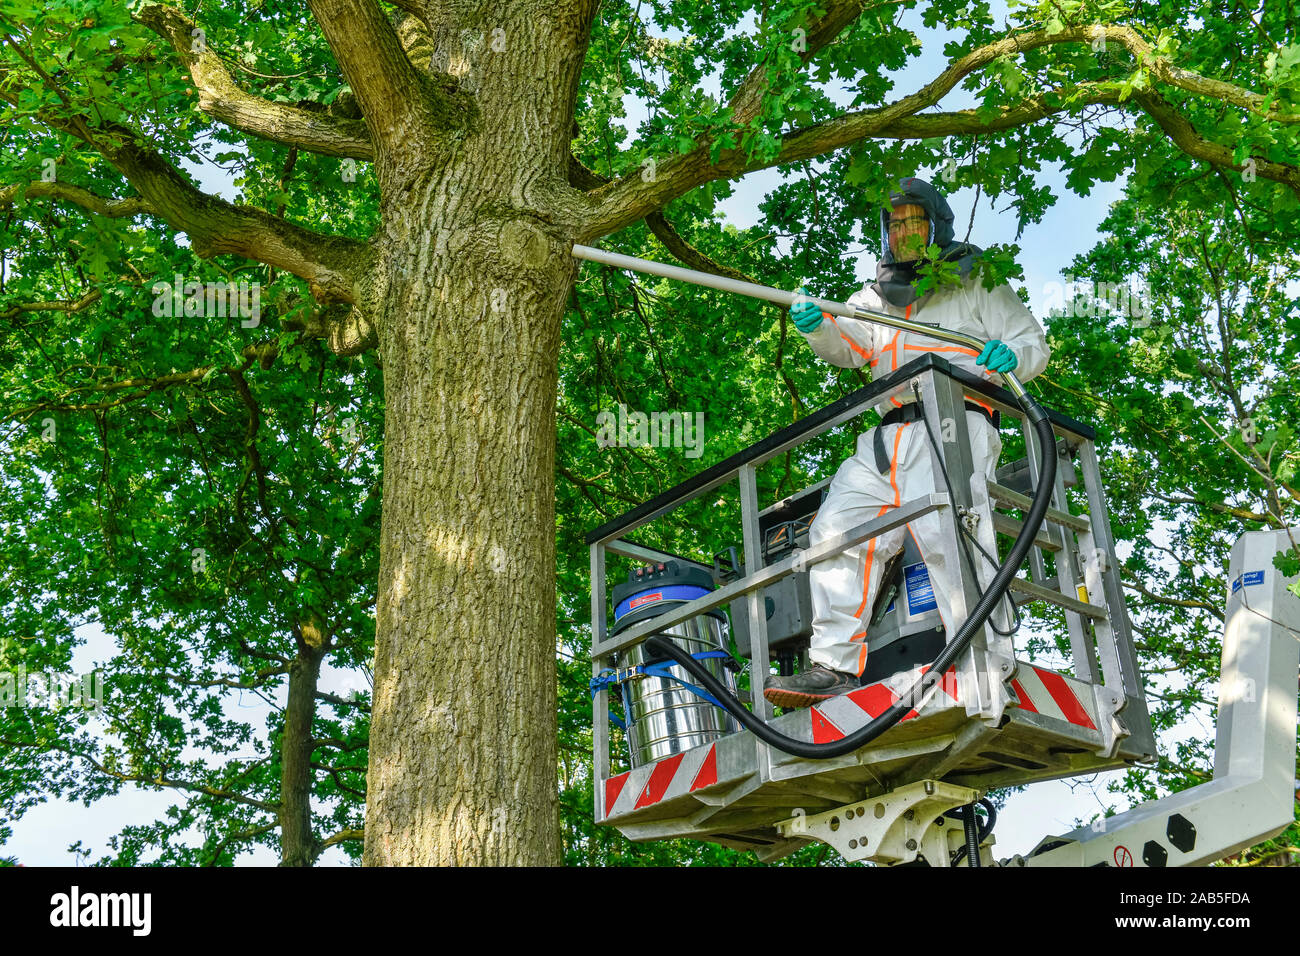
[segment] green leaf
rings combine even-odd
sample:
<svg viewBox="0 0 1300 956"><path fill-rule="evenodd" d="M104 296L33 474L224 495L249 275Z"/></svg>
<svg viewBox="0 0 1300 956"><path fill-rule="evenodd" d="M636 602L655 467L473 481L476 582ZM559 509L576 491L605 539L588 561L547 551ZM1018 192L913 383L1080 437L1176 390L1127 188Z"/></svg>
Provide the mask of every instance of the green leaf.
<svg viewBox="0 0 1300 956"><path fill-rule="evenodd" d="M1292 548L1274 554L1272 561L1273 566L1279 570L1283 576L1289 577L1300 574L1300 555Z"/></svg>

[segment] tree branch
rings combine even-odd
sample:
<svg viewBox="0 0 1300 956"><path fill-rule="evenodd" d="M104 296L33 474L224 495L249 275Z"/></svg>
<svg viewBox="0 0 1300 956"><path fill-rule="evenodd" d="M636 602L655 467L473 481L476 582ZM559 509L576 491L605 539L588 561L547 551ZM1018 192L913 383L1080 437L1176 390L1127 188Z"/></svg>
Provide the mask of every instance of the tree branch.
<svg viewBox="0 0 1300 956"><path fill-rule="evenodd" d="M0 312L0 319L10 319L25 313L48 311L57 311L73 314L83 311L98 302L102 297L102 293L99 289L87 293L77 300L65 300L43 301L16 304L5 310Z"/></svg>
<svg viewBox="0 0 1300 956"><path fill-rule="evenodd" d="M1233 506L1222 503L1187 497L1162 495L1152 490L1152 496L1172 504L1184 504L1207 508L1213 511L1243 520L1255 522L1266 525L1275 520L1272 515L1257 513L1243 507Z"/></svg>
<svg viewBox="0 0 1300 956"><path fill-rule="evenodd" d="M877 3L867 8L862 0L825 0L826 12L810 24L804 37L805 47L800 56L801 63L805 65L822 49L833 41L845 27L858 18L865 10L887 5L898 0L889 0L885 3ZM759 114L768 91L768 73L765 63L754 67L742 82L729 102L734 122L741 125L746 125Z"/></svg>
<svg viewBox="0 0 1300 956"><path fill-rule="evenodd" d="M367 160L373 159L374 149L365 121L335 115L326 111L315 111L268 100L245 91L233 79L219 56L207 45L194 43L195 23L175 8L159 3L147 3L136 11L133 18L166 40L187 69L199 95L198 105L205 113L232 127L266 139L294 146L318 154Z"/></svg>
<svg viewBox="0 0 1300 956"><path fill-rule="evenodd" d="M98 150L135 188L147 212L189 236L195 253L205 258L222 253L239 255L287 271L307 281L314 297L323 304L342 302L359 304L358 282L368 266L369 248L365 243L342 236L322 234L291 224L255 207L231 203L202 192L156 152L142 145L143 137L126 127L113 123L91 124L84 116L62 117L43 109L36 116L44 124L72 135ZM75 202L85 200L91 209L104 201L85 190L63 188L58 195ZM20 109L21 88L0 85L0 98ZM10 74L0 70L0 79Z"/></svg>
<svg viewBox="0 0 1300 956"><path fill-rule="evenodd" d="M216 846L211 856L209 866L214 865L228 846L233 843L241 843L278 828L278 822L274 822L237 832L229 835Z"/></svg>
<svg viewBox="0 0 1300 956"><path fill-rule="evenodd" d="M55 750L86 761L100 773L123 782L129 782L194 792L255 807L267 811L278 811L279 805L207 785L168 777L161 773L153 777L142 774L129 774L113 770L105 766L94 757L61 743L46 741L40 744L17 741L7 738L0 738L0 743L10 747L40 748L46 750Z"/></svg>
<svg viewBox="0 0 1300 956"><path fill-rule="evenodd" d="M302 331L306 336L323 340L333 353L342 356L352 356L361 354L378 346L378 328L361 309L350 305L337 305L314 311L306 317L289 319L281 323L286 329Z"/></svg>
<svg viewBox="0 0 1300 956"><path fill-rule="evenodd" d="M917 115L932 106L968 75L1002 57L1053 44L1114 40L1141 60L1154 78L1212 99L1227 95L1244 105L1263 103L1254 93L1177 68L1152 52L1150 45L1128 26L1070 26L1052 35L1041 29L1011 34L955 59L939 76L921 89L886 106L841 115L785 135L776 157L766 160L746 160L738 149L720 150L716 164L709 161L710 141L698 141L696 149L658 164L655 177L646 181L640 168L622 178L587 192L596 207L577 241L588 242L640 220L691 189L715 179L733 179L753 171L825 154L866 138L926 138L1001 130L1021 126L1063 111L1095 104L1119 104L1121 84L1111 81L1092 81L1037 93L985 120L973 110ZM1153 91L1134 90L1132 97L1188 154L1235 169L1230 150L1204 139ZM1256 160L1257 174L1300 189L1300 169L1282 164ZM1268 118L1290 123L1290 114L1268 114Z"/></svg>
<svg viewBox="0 0 1300 956"><path fill-rule="evenodd" d="M325 701L334 705L344 707L350 707L365 711L368 708L365 702L357 700L349 700L327 692L317 691L315 694L316 699Z"/></svg>
<svg viewBox="0 0 1300 956"><path fill-rule="evenodd" d="M340 778L340 772L345 770L364 774L366 768L345 767L339 768L314 762L310 764L312 769L324 771L330 775L334 784L340 791L348 793L363 801L366 797L366 793L344 783Z"/></svg>
<svg viewBox="0 0 1300 956"><path fill-rule="evenodd" d="M195 252L204 258L223 253L234 254L265 263L306 279L314 297L322 304L341 302L358 304L360 297L357 285L363 265L369 258L366 244L346 237L317 233L289 223L255 207L233 204L201 192L156 153L134 145L125 145L107 152L107 157L152 206L158 215L178 230L188 233Z"/></svg>
<svg viewBox="0 0 1300 956"><path fill-rule="evenodd" d="M153 210L142 197L129 197L122 199L106 199L78 186L59 182L41 182L25 184L14 184L0 189L0 207L12 206L25 187L26 199L50 198L71 202L91 212L110 218L121 218L144 214L153 214Z"/></svg>
<svg viewBox="0 0 1300 956"><path fill-rule="evenodd" d="M118 406L143 398L156 391L179 385L199 384L214 370L234 371L220 366L210 365L182 372L149 378L143 377L73 387L55 399L20 408L8 414L5 418L16 418L44 410L67 412L95 411ZM246 370L256 361L267 362L278 353L276 343L260 343L246 346L241 352L245 360L239 370ZM130 390L127 394L102 401L71 403L63 401L70 396L84 392L107 393L120 392Z"/></svg>
<svg viewBox="0 0 1300 956"><path fill-rule="evenodd" d="M708 148L701 148L658 164L654 179L643 180L640 170L587 194L596 208L584 225L578 242L588 243L637 221L693 188L716 179L734 179L750 172L824 155L864 139L921 139L964 134L993 132L1023 126L1071 108L1119 102L1119 93L1112 84L1082 83L1073 89L1087 93L1066 103L1064 90L1051 90L1029 97L985 120L974 110L906 116L882 124L880 116L893 111L887 107L845 114L787 134L777 155L767 160L746 160L738 149L720 150L717 164L710 163Z"/></svg>
<svg viewBox="0 0 1300 956"><path fill-rule="evenodd" d="M666 218L661 210L646 215L646 222L654 235L660 239L668 250L682 262L694 269L749 282L753 280L731 267L712 259L689 244ZM587 190L599 187L612 181L587 167L579 159L570 155L569 182L577 188Z"/></svg>
<svg viewBox="0 0 1300 956"><path fill-rule="evenodd" d="M179 676L164 671L161 676L173 683L184 686L199 687L223 687L235 689L255 689L263 686L270 677L289 673L288 665L274 668L268 668L258 671L251 680L237 681L225 677L207 681L193 681L184 679Z"/></svg>
<svg viewBox="0 0 1300 956"><path fill-rule="evenodd" d="M1190 123L1183 117L1155 90L1134 91L1133 96L1165 133L1167 137L1186 154L1218 166L1241 170L1247 167L1246 163L1235 163L1231 149L1201 136ZM1300 168L1250 156L1247 162L1253 162L1256 175L1287 185L1300 197Z"/></svg>
<svg viewBox="0 0 1300 956"><path fill-rule="evenodd" d="M323 851L336 844L349 841L360 840L364 840L364 828L356 829L344 829L319 842L317 846L316 856L319 856Z"/></svg>
<svg viewBox="0 0 1300 956"><path fill-rule="evenodd" d="M435 134L459 125L472 103L453 92L459 83L452 77L430 77L411 64L394 29L376 0L308 0L308 5L323 32L367 120L378 162L386 151L400 150L404 155L429 156L441 153Z"/></svg>
<svg viewBox="0 0 1300 956"><path fill-rule="evenodd" d="M1208 602L1172 598L1154 593L1141 584L1131 573L1124 569L1122 573L1124 577L1129 577L1133 583L1123 582L1125 586L1137 591L1149 599L1161 604L1182 607L1200 608L1208 611L1220 621L1224 620L1224 614L1221 608Z"/></svg>

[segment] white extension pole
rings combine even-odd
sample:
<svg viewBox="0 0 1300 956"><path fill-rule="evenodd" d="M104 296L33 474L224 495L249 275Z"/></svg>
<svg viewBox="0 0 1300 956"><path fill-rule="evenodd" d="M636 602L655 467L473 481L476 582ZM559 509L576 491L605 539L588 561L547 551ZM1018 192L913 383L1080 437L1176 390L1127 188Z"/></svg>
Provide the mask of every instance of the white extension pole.
<svg viewBox="0 0 1300 956"><path fill-rule="evenodd" d="M982 351L987 342L971 336L917 323L887 314L827 299L823 299L681 267L611 252L594 247L575 244L571 252L575 257L623 269L629 269L763 300L788 308L796 302L809 301L828 314L874 322ZM1024 395L1023 385L1011 372L1001 372L1008 387L1018 398Z"/></svg>

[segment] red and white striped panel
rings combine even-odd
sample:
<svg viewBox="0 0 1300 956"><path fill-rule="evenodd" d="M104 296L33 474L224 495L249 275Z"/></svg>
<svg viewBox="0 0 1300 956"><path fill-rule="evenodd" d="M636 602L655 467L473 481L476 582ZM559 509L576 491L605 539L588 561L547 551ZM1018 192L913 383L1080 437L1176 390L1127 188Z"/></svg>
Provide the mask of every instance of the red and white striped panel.
<svg viewBox="0 0 1300 956"><path fill-rule="evenodd" d="M618 816L718 783L715 743L668 757L605 780L605 818Z"/></svg>
<svg viewBox="0 0 1300 956"><path fill-rule="evenodd" d="M716 784L718 780L715 744L694 749L607 779L605 783L605 819L619 816ZM815 744L838 740L888 709L929 667L919 667L837 697L799 713L808 715ZM955 665L921 707L926 714L952 705L958 698ZM918 716L913 709L902 720Z"/></svg>
<svg viewBox="0 0 1300 956"><path fill-rule="evenodd" d="M828 743L843 738L886 711L929 669L929 665L897 673L886 679L838 696L808 709L813 743ZM954 665L922 704L922 713L927 715L958 703L958 688ZM903 722L919 715L914 708L902 717Z"/></svg>
<svg viewBox="0 0 1300 956"><path fill-rule="evenodd" d="M1021 662L1011 684L1021 702L1022 709L1097 731L1095 705L1091 685L1046 669Z"/></svg>
<svg viewBox="0 0 1300 956"><path fill-rule="evenodd" d="M617 817L718 783L716 743L670 757L604 780L606 819ZM897 673L888 678L798 712L808 715L813 743L828 743L843 738L886 711L928 670L928 666ZM1011 683L1024 709L1096 731L1096 715L1090 685L1043 668L1021 663ZM922 703L921 714L928 715L961 703L955 665ZM919 716L914 708L904 715L903 722Z"/></svg>

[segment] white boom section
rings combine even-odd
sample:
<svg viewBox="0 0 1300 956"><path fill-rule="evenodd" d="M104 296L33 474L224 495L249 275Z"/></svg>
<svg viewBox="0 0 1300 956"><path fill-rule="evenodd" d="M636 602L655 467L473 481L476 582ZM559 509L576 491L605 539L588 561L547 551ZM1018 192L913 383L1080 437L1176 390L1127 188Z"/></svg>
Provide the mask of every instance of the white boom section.
<svg viewBox="0 0 1300 956"><path fill-rule="evenodd" d="M1042 842L1069 841L1066 845L1025 858L1017 856L1001 863L1005 866L1202 866L1277 835L1293 821L1296 785L1297 675L1300 670L1300 599L1286 590L1287 580L1271 564L1275 554L1291 546L1286 531L1248 532L1234 544L1230 561L1213 780Z"/></svg>

